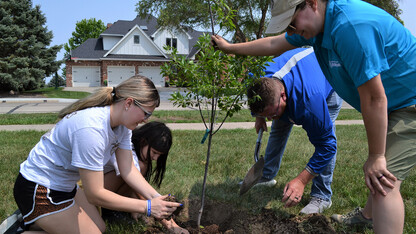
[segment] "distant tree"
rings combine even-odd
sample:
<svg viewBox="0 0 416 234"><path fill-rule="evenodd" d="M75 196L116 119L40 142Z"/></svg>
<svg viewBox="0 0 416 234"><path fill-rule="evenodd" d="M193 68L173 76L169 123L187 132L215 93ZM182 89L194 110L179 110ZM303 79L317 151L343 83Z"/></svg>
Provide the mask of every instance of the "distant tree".
<svg viewBox="0 0 416 234"><path fill-rule="evenodd" d="M210 24L210 20L209 11L207 7L207 0L178 0L174 1L158 0L139 0L136 6L136 10L141 17L147 17L150 15L158 16L158 25L165 27L173 27L186 26L192 28L200 27L205 28L209 28ZM231 10L235 10L236 17L231 20L235 28L223 28L224 35L231 34L232 42L242 42L265 37L264 32L270 19L270 0L210 0L213 2L222 2L226 3L228 8L218 9L214 9L214 12L217 17L220 17L218 13L227 15ZM404 23L399 17L401 11L396 0L364 0L385 10L401 22Z"/></svg>
<svg viewBox="0 0 416 234"><path fill-rule="evenodd" d="M103 21L99 20L94 19L96 18L93 18L89 19L81 19L83 20L77 22L76 25L75 30L76 31L72 32L72 36L64 46L65 52L66 50L64 57L66 58L70 53L70 51L75 49L87 40L87 39L92 38L98 38L102 32L106 31L106 27Z"/></svg>
<svg viewBox="0 0 416 234"><path fill-rule="evenodd" d="M16 91L31 90L38 88L44 85L44 78L51 75L59 69L60 61L56 61L56 57L63 45L48 47L53 37L53 33L45 28L46 19L41 11L39 6L32 7L32 0L0 0L0 7L0 88L3 92L12 90Z"/></svg>
<svg viewBox="0 0 416 234"><path fill-rule="evenodd" d="M399 7L399 5L397 1L393 0L363 0L378 7L383 9L387 12L393 16L399 21L403 24L403 22L399 16L402 12L402 11Z"/></svg>
<svg viewBox="0 0 416 234"><path fill-rule="evenodd" d="M208 7L208 1L204 0L179 0L175 1L155 0L140 0L136 5L136 10L140 16L145 17L154 14L158 16L158 25L166 27L173 27L184 26L192 28L201 27L206 28L210 28L210 17ZM212 0L212 2L225 2L227 7L214 9L225 5L218 4L213 8L214 14L217 18L222 17L218 14L224 14L224 17L231 14L231 10L234 10L236 17L228 19L233 23L233 28L222 27L224 34L231 33L234 42L243 42L249 40L257 39L263 36L264 31L267 24L266 17L269 12L269 6L270 0L234 0L232 1Z"/></svg>
<svg viewBox="0 0 416 234"><path fill-rule="evenodd" d="M57 88L58 87L65 86L66 84L66 80L64 79L60 76L59 76L57 72L55 72L55 74L48 84L47 83L47 87L53 87Z"/></svg>

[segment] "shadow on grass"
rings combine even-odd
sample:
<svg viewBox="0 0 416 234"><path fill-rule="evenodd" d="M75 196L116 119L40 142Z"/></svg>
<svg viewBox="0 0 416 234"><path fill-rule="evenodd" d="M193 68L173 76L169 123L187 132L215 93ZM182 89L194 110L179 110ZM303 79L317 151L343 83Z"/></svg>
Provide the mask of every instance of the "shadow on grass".
<svg viewBox="0 0 416 234"><path fill-rule="evenodd" d="M192 186L188 199L183 201L185 206L183 211L176 221L193 233L296 233L335 233L334 229L330 223L329 219L322 215L306 215L300 216L279 208L270 202L280 201L284 185L272 187L254 187L245 194L239 197L239 189L238 180L234 179L227 179L224 183L214 184L208 184L206 188L206 194L201 221L202 229L197 229L197 221L201 206L202 183L197 183Z"/></svg>

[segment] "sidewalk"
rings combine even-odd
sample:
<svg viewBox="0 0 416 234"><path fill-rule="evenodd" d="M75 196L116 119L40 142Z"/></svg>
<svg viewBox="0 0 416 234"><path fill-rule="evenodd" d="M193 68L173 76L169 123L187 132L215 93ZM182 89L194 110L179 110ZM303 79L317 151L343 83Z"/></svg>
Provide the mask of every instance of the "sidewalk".
<svg viewBox="0 0 416 234"><path fill-rule="evenodd" d="M0 98L0 103L16 103L18 106L14 108L30 108L27 106L17 104L22 103L37 103L36 106L37 110L42 109L38 104L47 103L55 103L60 104L51 108L60 108L54 112L56 112L63 108L63 105L68 105L77 100L75 99L44 98ZM48 131L54 127L54 124L47 124L43 125L0 125L0 131L18 131L25 130ZM168 123L167 125L170 129L175 130L198 130L205 131L206 129L203 123ZM252 122L226 122L222 125L221 129L254 129L254 118ZM161 97L161 101L160 105L156 110L198 110L195 108L183 108L174 106L166 97ZM336 121L336 125L362 125L364 121L360 120L342 120ZM160 93L166 93L162 96L167 96L172 90L165 89ZM352 108L347 104L343 104L343 108L347 109ZM270 127L272 121L268 121L268 126ZM216 128L219 126L217 124Z"/></svg>

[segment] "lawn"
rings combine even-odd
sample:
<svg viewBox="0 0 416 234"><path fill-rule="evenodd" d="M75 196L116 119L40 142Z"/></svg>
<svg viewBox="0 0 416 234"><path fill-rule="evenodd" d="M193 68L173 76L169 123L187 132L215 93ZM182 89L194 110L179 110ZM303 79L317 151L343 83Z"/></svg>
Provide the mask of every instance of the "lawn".
<svg viewBox="0 0 416 234"><path fill-rule="evenodd" d="M57 113L36 113L34 114L0 114L0 125L15 125L38 124L52 124L56 123L57 119ZM201 122L201 119L199 111L193 110L158 110L156 109L151 118L152 121L159 121L167 123L197 123ZM227 118L226 122L254 122L255 118L251 117L250 110L244 109L234 114L231 118ZM353 120L362 119L361 114L353 109L341 109L337 120ZM218 121L223 119L224 115L220 115L218 118Z"/></svg>
<svg viewBox="0 0 416 234"><path fill-rule="evenodd" d="M243 196L238 195L239 189L238 182L242 180L253 163L253 157L254 147L257 136L252 130L221 130L214 136L208 174L206 197L207 201L214 201L229 206L233 209L240 209L253 214L263 213L266 209L281 217L296 217L301 208L307 204L311 185L307 185L301 205L291 208L283 208L281 201L283 188L287 182L295 177L304 167L313 151L313 147L309 142L304 130L300 128L294 128L287 146L280 171L277 177L278 184L271 188L253 188ZM361 124L351 126L337 126L338 148L337 164L334 173L332 207L323 214L328 217L335 213L345 213L359 206L363 207L368 193L363 180L362 166L367 156L367 147L365 130ZM169 155L165 178L159 191L163 194L174 194L179 200L198 200L201 194L203 177L206 160L207 144L200 144L203 132L199 131L184 131L174 130L173 135L173 146ZM13 183L19 169L19 164L26 159L28 153L44 132L28 131L10 132L0 131L0 166L2 186L0 193L0 219L2 220L12 213L16 208L12 194ZM414 169L403 184L401 189L406 208L405 229L404 233L416 233L416 200L415 193L416 173ZM128 233L132 231L138 232L140 228L145 229L141 223L137 226L127 225L110 225L108 233ZM358 232L373 233L367 229L359 231L334 224L337 232ZM268 138L268 133L264 134L261 154L264 154L265 144ZM202 219L206 218L210 215L204 212Z"/></svg>
<svg viewBox="0 0 416 234"><path fill-rule="evenodd" d="M56 88L52 87L45 87L47 88L43 88L29 91L26 91L22 94L41 94L47 98L61 98L76 99L80 99L85 97L91 94L92 93L87 92L73 91L66 91L62 90L65 88L61 87Z"/></svg>

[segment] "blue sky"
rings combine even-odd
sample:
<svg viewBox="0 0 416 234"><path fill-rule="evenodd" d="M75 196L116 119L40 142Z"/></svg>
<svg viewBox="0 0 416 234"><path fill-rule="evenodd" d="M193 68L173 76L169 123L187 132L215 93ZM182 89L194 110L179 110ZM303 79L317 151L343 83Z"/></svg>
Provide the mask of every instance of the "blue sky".
<svg viewBox="0 0 416 234"><path fill-rule="evenodd" d="M43 12L47 19L46 25L50 31L52 31L54 36L51 45L57 45L67 43L75 28L76 23L84 19L96 18L98 20L102 20L105 24L109 23L113 23L119 20L131 20L135 18L137 13L135 12L137 0L73 0L69 1L51 0L32 0L34 5L40 5L42 13ZM416 9L416 0L398 0L400 7L403 11L401 18L404 22L406 27L416 36L416 14L412 10ZM64 54L64 48L58 54L58 59L62 59Z"/></svg>

